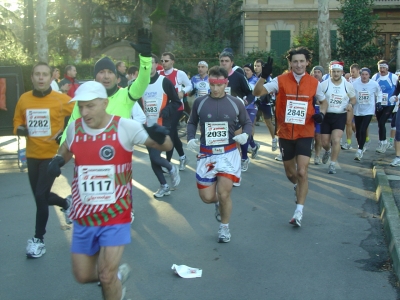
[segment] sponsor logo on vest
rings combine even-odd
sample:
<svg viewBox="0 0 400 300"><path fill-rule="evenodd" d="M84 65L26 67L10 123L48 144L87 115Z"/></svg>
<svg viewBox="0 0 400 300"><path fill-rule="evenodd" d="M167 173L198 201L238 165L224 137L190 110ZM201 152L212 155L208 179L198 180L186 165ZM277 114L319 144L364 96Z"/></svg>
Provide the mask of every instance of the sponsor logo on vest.
<svg viewBox="0 0 400 300"><path fill-rule="evenodd" d="M114 158L115 154L115 151L113 147L108 145L107 146L103 146L100 150L100 154L99 152L101 159L108 161Z"/></svg>

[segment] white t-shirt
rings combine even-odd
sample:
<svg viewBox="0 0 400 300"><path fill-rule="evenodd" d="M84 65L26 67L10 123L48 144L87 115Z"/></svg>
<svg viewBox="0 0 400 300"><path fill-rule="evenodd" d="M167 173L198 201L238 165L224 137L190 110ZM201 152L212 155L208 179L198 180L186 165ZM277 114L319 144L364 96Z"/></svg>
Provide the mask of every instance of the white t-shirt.
<svg viewBox="0 0 400 300"><path fill-rule="evenodd" d="M140 123L143 124L147 123L146 122L146 116L143 111L139 104L139 103L136 102L133 106L131 112L131 119L135 120Z"/></svg>
<svg viewBox="0 0 400 300"><path fill-rule="evenodd" d="M327 113L342 113L346 112L346 108L349 103L350 99L351 98L355 97L355 91L353 85L342 78L339 85L334 84L331 79L326 80L321 83L321 87L325 95L328 102L328 106Z"/></svg>
<svg viewBox="0 0 400 300"><path fill-rule="evenodd" d="M52 90L57 92L62 93L59 88L58 83L54 80L52 81L50 87L51 85Z"/></svg>
<svg viewBox="0 0 400 300"><path fill-rule="evenodd" d="M353 84L355 91L357 103L354 107L354 115L359 116L374 115L375 111L375 102L382 102L382 91L379 85L376 81L370 80L366 83L364 83L360 80L356 80Z"/></svg>
<svg viewBox="0 0 400 300"><path fill-rule="evenodd" d="M130 119L120 118L118 126L118 139L123 148L128 151L132 151L134 144L144 144L149 136L147 132L139 122ZM66 140L68 148L69 150L74 139L75 135L75 122L71 122L68 126ZM98 129L92 129L88 127L82 118L82 125L86 133L89 135L95 136L100 134L109 126L109 122L104 128ZM110 121L111 122L113 118L111 118Z"/></svg>

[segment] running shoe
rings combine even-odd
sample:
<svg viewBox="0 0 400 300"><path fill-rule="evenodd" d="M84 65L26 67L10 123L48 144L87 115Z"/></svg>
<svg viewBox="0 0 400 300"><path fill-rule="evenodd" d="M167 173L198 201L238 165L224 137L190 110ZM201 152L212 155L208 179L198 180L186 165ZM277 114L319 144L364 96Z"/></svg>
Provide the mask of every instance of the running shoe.
<svg viewBox="0 0 400 300"><path fill-rule="evenodd" d="M219 234L218 241L220 243L226 243L230 242L230 240L231 236L230 231L228 226L220 226L218 233Z"/></svg>
<svg viewBox="0 0 400 300"><path fill-rule="evenodd" d="M236 182L233 182L233 186L235 187L239 187L241 184L241 179L240 177L239 182L235 183Z"/></svg>
<svg viewBox="0 0 400 300"><path fill-rule="evenodd" d="M161 198L161 197L170 195L171 193L170 189L168 185L160 185L160 188L152 195L157 198Z"/></svg>
<svg viewBox="0 0 400 300"><path fill-rule="evenodd" d="M327 163L329 159L331 154L331 150L327 151L326 150L322 158L322 163L325 164Z"/></svg>
<svg viewBox="0 0 400 300"><path fill-rule="evenodd" d="M275 157L275 160L280 161L282 161L282 154L281 153Z"/></svg>
<svg viewBox="0 0 400 300"><path fill-rule="evenodd" d="M249 162L250 164L250 159L248 158L246 159L242 159L241 162L241 168L242 172L246 172L248 170Z"/></svg>
<svg viewBox="0 0 400 300"><path fill-rule="evenodd" d="M180 181L180 177L178 168L174 165L170 164L172 165L172 168L170 172L169 172L171 179L171 185L174 189L175 188L179 185Z"/></svg>
<svg viewBox="0 0 400 300"><path fill-rule="evenodd" d="M45 254L46 252L45 244L44 244L43 240L36 238L32 238L27 241L26 254L27 257L30 258L38 258Z"/></svg>
<svg viewBox="0 0 400 300"><path fill-rule="evenodd" d="M256 144L255 148L252 149L251 158L253 159L257 158L258 154L258 150L260 149L260 144L258 143L254 143Z"/></svg>
<svg viewBox="0 0 400 300"><path fill-rule="evenodd" d="M130 266L126 263L119 266L118 271L119 276L118 277L120 278L121 284L124 284L127 280L129 277L131 270Z"/></svg>
<svg viewBox="0 0 400 300"><path fill-rule="evenodd" d="M332 162L329 166L328 174L336 174L336 171L335 164L332 164Z"/></svg>
<svg viewBox="0 0 400 300"><path fill-rule="evenodd" d="M292 218L289 222L291 224L295 226L301 227L302 216L302 212L301 212L297 210L296 210Z"/></svg>
<svg viewBox="0 0 400 300"><path fill-rule="evenodd" d="M371 140L367 141L369 142L365 142L363 150L364 152L368 150L370 146L371 142Z"/></svg>
<svg viewBox="0 0 400 300"><path fill-rule="evenodd" d="M188 162L189 161L187 157L186 156L183 158L179 158L180 163L179 166L179 170L185 170L186 166L186 165Z"/></svg>
<svg viewBox="0 0 400 300"><path fill-rule="evenodd" d="M278 142L277 138L273 138L275 139L272 139L272 151L276 151L278 147Z"/></svg>
<svg viewBox="0 0 400 300"><path fill-rule="evenodd" d="M221 222L221 217L219 207L219 202L216 202L215 205L215 217L218 222Z"/></svg>
<svg viewBox="0 0 400 300"><path fill-rule="evenodd" d="M319 156L315 156L314 159L314 164L316 165L320 165L322 162L320 157Z"/></svg>
<svg viewBox="0 0 400 300"><path fill-rule="evenodd" d="M393 142L389 142L387 148L388 149L392 149L393 147Z"/></svg>
<svg viewBox="0 0 400 300"><path fill-rule="evenodd" d="M341 149L346 150L348 150L353 149L351 145L352 144L348 144L347 141L345 144L341 145Z"/></svg>
<svg viewBox="0 0 400 300"><path fill-rule="evenodd" d="M66 202L67 208L63 209L65 208L61 209L61 210L64 214L66 224L72 224L73 222L69 217L70 212L72 207L72 195L70 195L65 198Z"/></svg>
<svg viewBox="0 0 400 300"><path fill-rule="evenodd" d="M354 160L361 161L362 155L363 157L363 152L362 151L360 152L357 151L355 155L355 156Z"/></svg>
<svg viewBox="0 0 400 300"><path fill-rule="evenodd" d="M400 166L400 159L399 157L395 157L390 164L392 167Z"/></svg>
<svg viewBox="0 0 400 300"><path fill-rule="evenodd" d="M131 211L131 223L130 221L131 225L134 221L135 217L135 213L133 209Z"/></svg>
<svg viewBox="0 0 400 300"><path fill-rule="evenodd" d="M388 143L384 144L381 142L379 142L379 144L377 148L376 147L376 152L381 153L385 153L388 146Z"/></svg>

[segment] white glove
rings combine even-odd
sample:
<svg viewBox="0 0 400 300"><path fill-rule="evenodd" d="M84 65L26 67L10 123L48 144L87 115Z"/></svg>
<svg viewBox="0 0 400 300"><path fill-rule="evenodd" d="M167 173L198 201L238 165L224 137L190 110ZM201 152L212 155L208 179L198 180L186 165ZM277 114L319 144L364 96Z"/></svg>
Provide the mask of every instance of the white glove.
<svg viewBox="0 0 400 300"><path fill-rule="evenodd" d="M391 105L395 105L398 100L396 96L391 96L389 99L389 101Z"/></svg>
<svg viewBox="0 0 400 300"><path fill-rule="evenodd" d="M233 136L233 140L234 140L238 142L243 145L244 144L247 142L248 138L248 134L247 133L243 133L238 135L234 137Z"/></svg>
<svg viewBox="0 0 400 300"><path fill-rule="evenodd" d="M200 144L198 139L192 139L188 141L187 146L187 148L188 150L197 151L198 153Z"/></svg>

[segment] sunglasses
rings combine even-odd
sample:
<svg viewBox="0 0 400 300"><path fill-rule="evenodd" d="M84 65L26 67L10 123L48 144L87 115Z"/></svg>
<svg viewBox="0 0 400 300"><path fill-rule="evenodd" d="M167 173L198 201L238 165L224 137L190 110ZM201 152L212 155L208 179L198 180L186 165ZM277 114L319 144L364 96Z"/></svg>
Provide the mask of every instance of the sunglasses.
<svg viewBox="0 0 400 300"><path fill-rule="evenodd" d="M166 62L166 63L170 61L171 60L160 60L162 64L163 63Z"/></svg>

